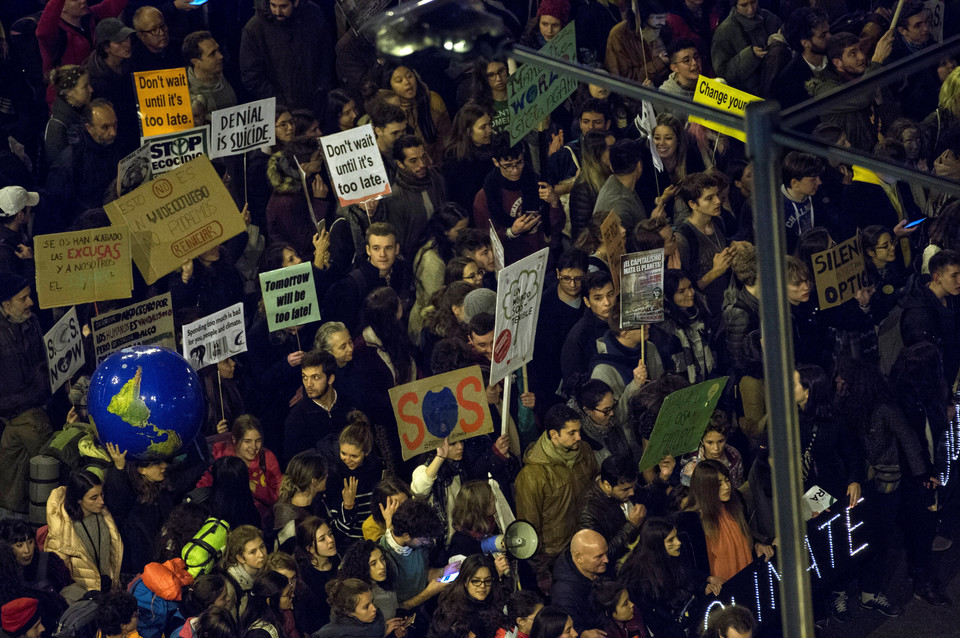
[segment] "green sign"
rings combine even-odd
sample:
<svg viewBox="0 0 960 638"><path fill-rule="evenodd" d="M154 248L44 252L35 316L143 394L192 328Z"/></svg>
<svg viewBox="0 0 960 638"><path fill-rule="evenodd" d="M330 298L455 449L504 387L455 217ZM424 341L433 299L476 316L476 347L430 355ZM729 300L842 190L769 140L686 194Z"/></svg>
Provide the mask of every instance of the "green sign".
<svg viewBox="0 0 960 638"><path fill-rule="evenodd" d="M295 326L319 320L320 313L312 271L313 265L309 262L304 262L295 266L286 267L260 274L260 282L269 330L273 332L287 327Z"/></svg>
<svg viewBox="0 0 960 638"><path fill-rule="evenodd" d="M666 455L678 456L685 453L695 451L699 445L709 420L714 411L729 377L715 378L672 393L665 399L659 412L648 444L645 449L639 465L641 471L654 467Z"/></svg>
<svg viewBox="0 0 960 638"><path fill-rule="evenodd" d="M577 89L578 83L574 78L560 77L557 73L545 70L532 64L526 64L518 69L508 80L508 105L509 113L508 128L512 145L516 144L542 121ZM574 22L571 22L539 51L544 55L569 61L576 62L576 43Z"/></svg>

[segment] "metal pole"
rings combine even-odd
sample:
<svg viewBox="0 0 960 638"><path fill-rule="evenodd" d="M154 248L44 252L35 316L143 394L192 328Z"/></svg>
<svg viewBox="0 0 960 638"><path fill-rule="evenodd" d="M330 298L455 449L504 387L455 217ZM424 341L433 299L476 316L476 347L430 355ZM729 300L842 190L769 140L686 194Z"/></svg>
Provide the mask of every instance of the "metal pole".
<svg viewBox="0 0 960 638"><path fill-rule="evenodd" d="M807 556L804 542L805 526L801 510L801 455L798 411L794 400L793 383L794 362L791 324L784 257L787 253L781 192L780 149L773 139L773 131L779 124L779 106L775 101L749 103L746 109L747 153L754 166L754 220L756 237L767 238L757 243L763 357L770 451L773 478L774 516L778 542L778 564L780 568L780 608L784 638L814 638L812 593L807 572Z"/></svg>

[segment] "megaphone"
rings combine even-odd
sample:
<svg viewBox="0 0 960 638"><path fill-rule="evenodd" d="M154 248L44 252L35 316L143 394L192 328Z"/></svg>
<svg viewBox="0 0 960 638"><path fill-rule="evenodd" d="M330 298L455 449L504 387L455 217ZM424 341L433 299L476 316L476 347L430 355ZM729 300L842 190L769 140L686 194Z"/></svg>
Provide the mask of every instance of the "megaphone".
<svg viewBox="0 0 960 638"><path fill-rule="evenodd" d="M515 559L528 559L536 553L539 545L539 539L536 531L530 523L524 520L515 520L507 528L503 534L486 537L481 543L481 548L484 554L507 553Z"/></svg>

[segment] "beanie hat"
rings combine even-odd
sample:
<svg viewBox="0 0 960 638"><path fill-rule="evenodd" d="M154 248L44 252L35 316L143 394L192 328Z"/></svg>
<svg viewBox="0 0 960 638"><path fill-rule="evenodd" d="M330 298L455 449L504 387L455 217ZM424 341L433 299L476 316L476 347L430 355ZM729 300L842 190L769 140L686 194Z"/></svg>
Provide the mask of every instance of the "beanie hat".
<svg viewBox="0 0 960 638"><path fill-rule="evenodd" d="M32 629L40 620L38 600L24 597L12 600L0 608L0 623L4 632L11 638L17 638Z"/></svg>
<svg viewBox="0 0 960 638"><path fill-rule="evenodd" d="M468 293L464 300L463 307L467 322L475 316L482 313L486 313L495 315L496 302L497 296L495 292L485 288L479 288Z"/></svg>
<svg viewBox="0 0 960 638"><path fill-rule="evenodd" d="M570 12L570 5L568 0L543 0L537 12L537 16L541 16L545 15L557 18L564 25L568 24Z"/></svg>
<svg viewBox="0 0 960 638"><path fill-rule="evenodd" d="M0 272L0 303L5 302L30 285L29 281L25 278L13 272Z"/></svg>

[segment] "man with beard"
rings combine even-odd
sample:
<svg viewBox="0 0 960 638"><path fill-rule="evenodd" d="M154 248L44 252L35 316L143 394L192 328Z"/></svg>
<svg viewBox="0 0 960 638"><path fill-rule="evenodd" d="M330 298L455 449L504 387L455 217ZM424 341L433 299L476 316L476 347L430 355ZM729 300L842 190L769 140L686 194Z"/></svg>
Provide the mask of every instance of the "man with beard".
<svg viewBox="0 0 960 638"><path fill-rule="evenodd" d="M187 78L192 101L198 99L202 102L207 122L199 122L195 120L195 125L199 126L210 121L210 115L217 110L237 105L236 93L223 74L223 65L224 57L217 42L209 31L197 31L186 36L182 46L183 61L187 63Z"/></svg>
<svg viewBox="0 0 960 638"><path fill-rule="evenodd" d="M824 71L827 66L826 53L826 43L831 34L827 15L820 9L809 7L800 7L791 14L782 29L782 33L793 52L793 58L773 82L773 98L779 102L782 108L788 108L806 100L810 97L805 88L806 82Z"/></svg>
<svg viewBox="0 0 960 638"><path fill-rule="evenodd" d="M857 37L849 33L840 33L829 38L826 47L827 68L818 76L814 76L807 84L807 90L813 97L819 97L833 91L842 85L863 76L879 71L892 50L893 32L887 32L878 42L872 58L868 64ZM878 122L893 122L896 118L894 100L887 89L880 88L882 99L878 102L876 92L854 93L839 103L830 104L821 111L821 123L835 124L843 128L852 147L868 152L872 151L878 140Z"/></svg>
<svg viewBox="0 0 960 638"><path fill-rule="evenodd" d="M285 463L299 452L317 447L318 443L325 440L332 440L346 424L346 416L350 409L343 400L340 400L334 387L338 366L335 357L325 351L313 350L304 354L300 364L303 388L303 396L292 408L284 426L283 462Z"/></svg>
<svg viewBox="0 0 960 638"><path fill-rule="evenodd" d="M446 200L446 189L443 177L437 169L433 167L422 140L414 135L403 135L393 144L392 157L396 169L391 181L393 189L390 197L383 202L385 220L393 225L399 232L397 240L403 248L405 260L410 263L421 245L428 222L435 210L443 205Z"/></svg>
<svg viewBox="0 0 960 638"><path fill-rule="evenodd" d="M0 420L4 427L0 445L0 485L5 486L0 492L0 518L16 513L25 514L28 510L28 482L29 459L36 455L52 434L48 417L43 406L50 396L42 329L39 321L32 311L31 287L28 280L16 273L4 272L0 274L0 388Z"/></svg>
<svg viewBox="0 0 960 638"><path fill-rule="evenodd" d="M264 99L272 96L290 108L306 108L318 113L323 111L327 92L334 86L335 52L336 38L321 9L309 0L256 0L257 14L249 20L243 30L240 51L241 80L244 86L254 99Z"/></svg>

